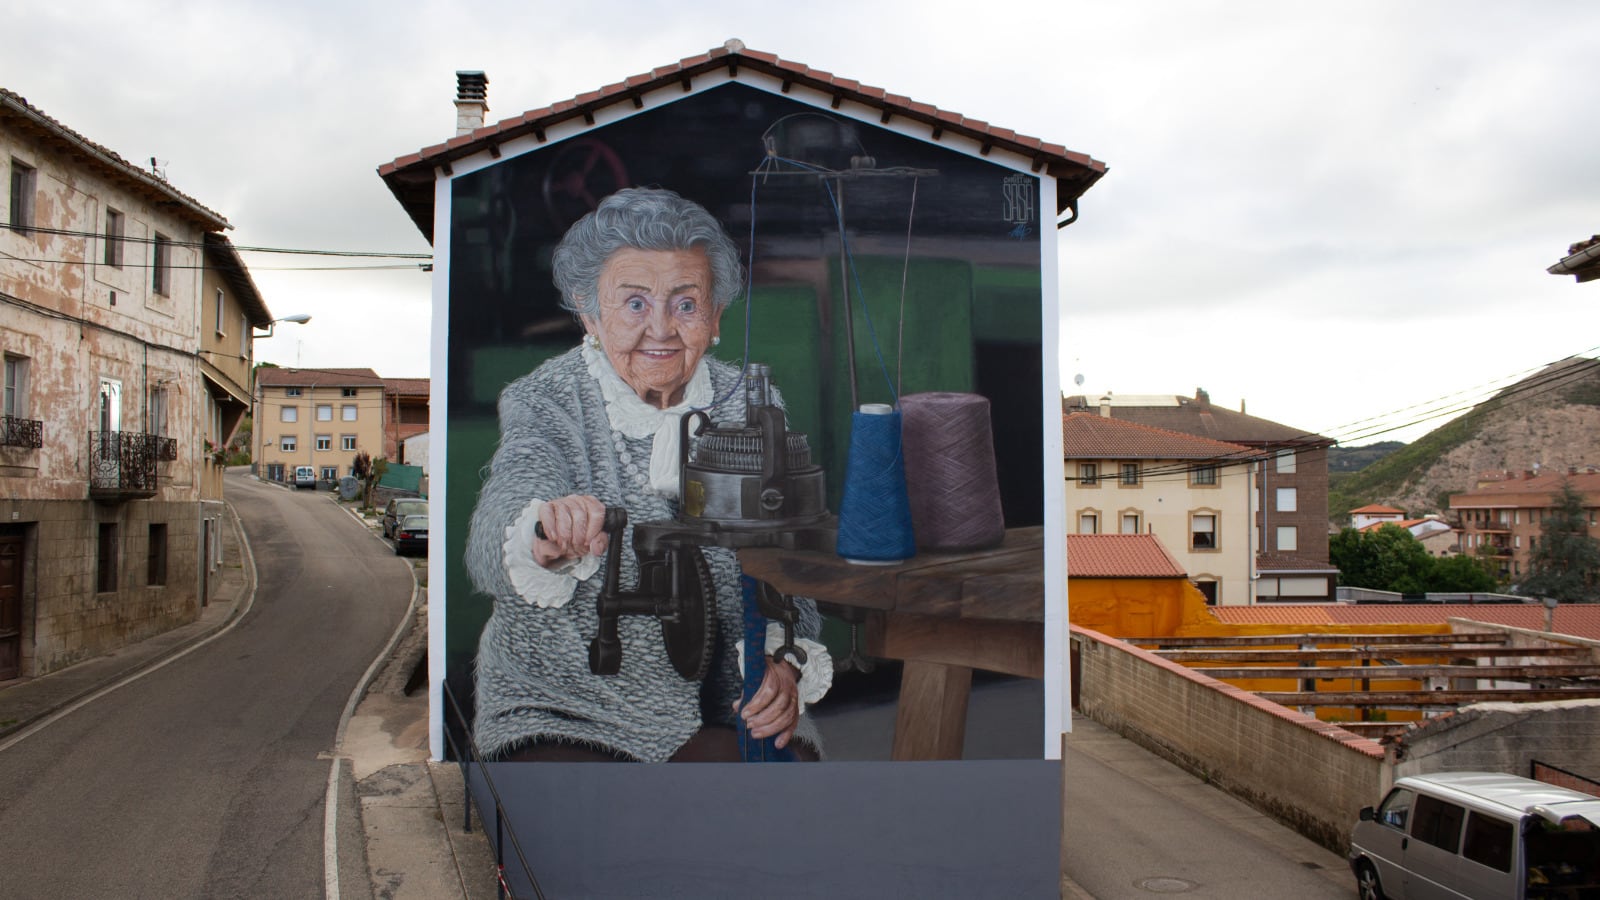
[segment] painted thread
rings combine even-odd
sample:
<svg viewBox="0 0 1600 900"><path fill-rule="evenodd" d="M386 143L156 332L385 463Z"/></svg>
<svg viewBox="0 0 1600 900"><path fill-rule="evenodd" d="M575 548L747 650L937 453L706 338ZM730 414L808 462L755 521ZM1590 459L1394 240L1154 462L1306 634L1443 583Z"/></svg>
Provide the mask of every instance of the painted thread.
<svg viewBox="0 0 1600 900"><path fill-rule="evenodd" d="M928 392L908 395L902 398L904 456L910 508L918 549L930 551L969 551L996 546L1004 540L1005 523L997 476L989 399L972 393Z"/></svg>
<svg viewBox="0 0 1600 900"><path fill-rule="evenodd" d="M901 437L901 412L885 404L863 404L860 411L853 414L850 446L839 514L837 554L852 562L891 563L915 556L916 546L907 492Z"/></svg>

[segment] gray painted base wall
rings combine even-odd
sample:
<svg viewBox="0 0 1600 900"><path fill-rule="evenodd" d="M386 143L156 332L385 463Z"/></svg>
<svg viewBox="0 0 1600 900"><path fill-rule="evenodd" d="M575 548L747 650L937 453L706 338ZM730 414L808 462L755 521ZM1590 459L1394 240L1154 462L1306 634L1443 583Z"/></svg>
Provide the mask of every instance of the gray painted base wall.
<svg viewBox="0 0 1600 900"><path fill-rule="evenodd" d="M805 764L686 764L676 765L492 763L486 767L507 812L503 825L517 837L547 898L712 898L723 897L804 898L1052 898L1060 896L1061 763L1041 760L975 760L952 762L849 762ZM534 897L507 839L504 854L506 877L518 897ZM492 843L495 839L493 802L476 767L471 780Z"/></svg>

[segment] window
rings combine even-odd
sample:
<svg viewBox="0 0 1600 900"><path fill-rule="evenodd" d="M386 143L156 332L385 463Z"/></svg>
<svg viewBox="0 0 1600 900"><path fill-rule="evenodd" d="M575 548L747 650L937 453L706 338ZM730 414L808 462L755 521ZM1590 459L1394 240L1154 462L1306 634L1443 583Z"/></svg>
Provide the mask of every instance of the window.
<svg viewBox="0 0 1600 900"><path fill-rule="evenodd" d="M1417 797L1413 811L1414 820L1411 833L1414 838L1455 854L1460 845L1465 808L1424 794Z"/></svg>
<svg viewBox="0 0 1600 900"><path fill-rule="evenodd" d="M1297 512L1297 489L1292 487L1276 488L1276 509L1281 512Z"/></svg>
<svg viewBox="0 0 1600 900"><path fill-rule="evenodd" d="M1391 791L1377 810L1376 820L1381 824L1405 831L1410 813L1416 795L1411 791L1400 787Z"/></svg>
<svg viewBox="0 0 1600 900"><path fill-rule="evenodd" d="M172 292L172 274L171 270L172 243L169 237L158 232L154 234L153 247L152 272L152 290L157 294L165 296Z"/></svg>
<svg viewBox="0 0 1600 900"><path fill-rule="evenodd" d="M331 404L318 404L316 407L316 421L333 421L333 408Z"/></svg>
<svg viewBox="0 0 1600 900"><path fill-rule="evenodd" d="M357 449L356 436L352 435L341 435L341 450L348 451L353 451Z"/></svg>
<svg viewBox="0 0 1600 900"><path fill-rule="evenodd" d="M1209 513L1204 514L1192 514L1191 519L1191 550L1213 550L1218 548L1217 533L1217 515Z"/></svg>
<svg viewBox="0 0 1600 900"><path fill-rule="evenodd" d="M163 523L151 523L149 526L147 552L147 584L154 586L166 585L167 579L167 525Z"/></svg>
<svg viewBox="0 0 1600 900"><path fill-rule="evenodd" d="M1140 534L1140 515L1137 513L1123 513L1121 516L1121 528L1120 530L1122 534Z"/></svg>
<svg viewBox="0 0 1600 900"><path fill-rule="evenodd" d="M1275 461L1275 467L1277 472L1285 474L1294 474L1297 470L1297 455L1295 451L1288 450L1278 452Z"/></svg>
<svg viewBox="0 0 1600 900"><path fill-rule="evenodd" d="M1275 548L1281 552L1293 552L1298 549L1297 542L1298 526L1279 526L1276 530L1277 543Z"/></svg>
<svg viewBox="0 0 1600 900"><path fill-rule="evenodd" d="M298 421L298 408L295 406L285 406L280 409L280 422L292 423Z"/></svg>
<svg viewBox="0 0 1600 900"><path fill-rule="evenodd" d="M1217 604L1218 600L1218 582L1213 580L1191 582L1200 592L1203 596L1207 605L1213 606Z"/></svg>
<svg viewBox="0 0 1600 900"><path fill-rule="evenodd" d="M1213 486L1217 484L1218 471L1214 463L1195 466L1191 471L1191 485Z"/></svg>
<svg viewBox="0 0 1600 900"><path fill-rule="evenodd" d="M101 593L115 592L117 588L117 525L113 523L100 523L98 527L97 546L97 563L96 590Z"/></svg>
<svg viewBox="0 0 1600 900"><path fill-rule="evenodd" d="M352 404L341 405L341 417L342 421L352 422L357 420L357 406Z"/></svg>
<svg viewBox="0 0 1600 900"><path fill-rule="evenodd" d="M1095 512L1084 512L1079 515L1078 534L1099 534L1099 515Z"/></svg>
<svg viewBox="0 0 1600 900"><path fill-rule="evenodd" d="M149 434L168 436L168 395L165 387L155 387L150 390L149 397L148 420L146 424Z"/></svg>
<svg viewBox="0 0 1600 900"><path fill-rule="evenodd" d="M337 481L338 476L337 467L331 466L325 466L320 469L320 480L327 482Z"/></svg>
<svg viewBox="0 0 1600 900"><path fill-rule="evenodd" d="M219 336L225 336L224 320L225 306L225 292L220 288L216 288L214 296L214 311L215 333Z"/></svg>
<svg viewBox="0 0 1600 900"><path fill-rule="evenodd" d="M1140 472L1140 468L1137 462L1126 462L1120 464L1119 483L1124 486L1136 486L1139 484Z"/></svg>
<svg viewBox="0 0 1600 900"><path fill-rule="evenodd" d="M121 410L121 402L120 397L122 385L118 379L103 377L99 380L98 395L98 420L101 432L119 432L121 428L120 416Z"/></svg>
<svg viewBox="0 0 1600 900"><path fill-rule="evenodd" d="M330 435L317 435L315 438L315 449L319 451L331 450L332 443L332 439Z"/></svg>
<svg viewBox="0 0 1600 900"><path fill-rule="evenodd" d="M28 367L29 359L8 354L4 358L3 405L0 414L20 418L26 418L28 407L27 399Z"/></svg>
<svg viewBox="0 0 1600 900"><path fill-rule="evenodd" d="M297 449L297 437L293 435L285 435L281 437L279 442L280 450L284 452L295 452Z"/></svg>
<svg viewBox="0 0 1600 900"><path fill-rule="evenodd" d="M341 396L347 398L353 398L357 396L358 388L349 387L341 388Z"/></svg>
<svg viewBox="0 0 1600 900"><path fill-rule="evenodd" d="M1079 479L1080 486L1087 487L1094 487L1098 486L1098 463L1080 463L1078 467Z"/></svg>
<svg viewBox="0 0 1600 900"><path fill-rule="evenodd" d="M298 387L287 387L285 390L285 397L298 397L302 396L302 389Z"/></svg>
<svg viewBox="0 0 1600 900"><path fill-rule="evenodd" d="M34 223L34 199L37 188L36 169L16 159L11 158L10 198L8 222L14 232L20 235L28 235Z"/></svg>
<svg viewBox="0 0 1600 900"><path fill-rule="evenodd" d="M1474 812L1468 814L1463 846L1462 855L1468 859L1502 872L1509 872L1511 868L1514 829L1511 823Z"/></svg>
<svg viewBox="0 0 1600 900"><path fill-rule="evenodd" d="M125 230L125 218L123 213L108 207L106 211L106 218L104 236L104 252L103 261L105 265L120 269L123 265L123 254Z"/></svg>

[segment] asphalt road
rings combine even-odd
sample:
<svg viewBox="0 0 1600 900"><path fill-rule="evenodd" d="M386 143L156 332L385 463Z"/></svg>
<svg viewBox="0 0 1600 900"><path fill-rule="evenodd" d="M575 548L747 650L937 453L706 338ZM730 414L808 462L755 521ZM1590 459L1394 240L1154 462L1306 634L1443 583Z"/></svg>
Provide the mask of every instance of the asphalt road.
<svg viewBox="0 0 1600 900"><path fill-rule="evenodd" d="M337 725L350 693L399 623L413 592L409 564L321 493L285 491L242 475L228 475L227 490L252 546L259 576L254 606L238 625L207 645L85 706L0 755L0 896L24 898L110 897L307 898L324 895L324 801Z"/></svg>

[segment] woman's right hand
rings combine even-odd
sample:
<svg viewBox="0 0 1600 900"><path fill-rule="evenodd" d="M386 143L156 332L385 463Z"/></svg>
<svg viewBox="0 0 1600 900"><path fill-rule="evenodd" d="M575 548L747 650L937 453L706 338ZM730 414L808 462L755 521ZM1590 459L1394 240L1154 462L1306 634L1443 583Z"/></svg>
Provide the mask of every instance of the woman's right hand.
<svg viewBox="0 0 1600 900"><path fill-rule="evenodd" d="M532 551L535 562L546 569L554 564L588 555L602 555L608 546L608 536L604 529L605 507L596 497L585 495L569 495L543 503L538 516L545 537L535 536Z"/></svg>

